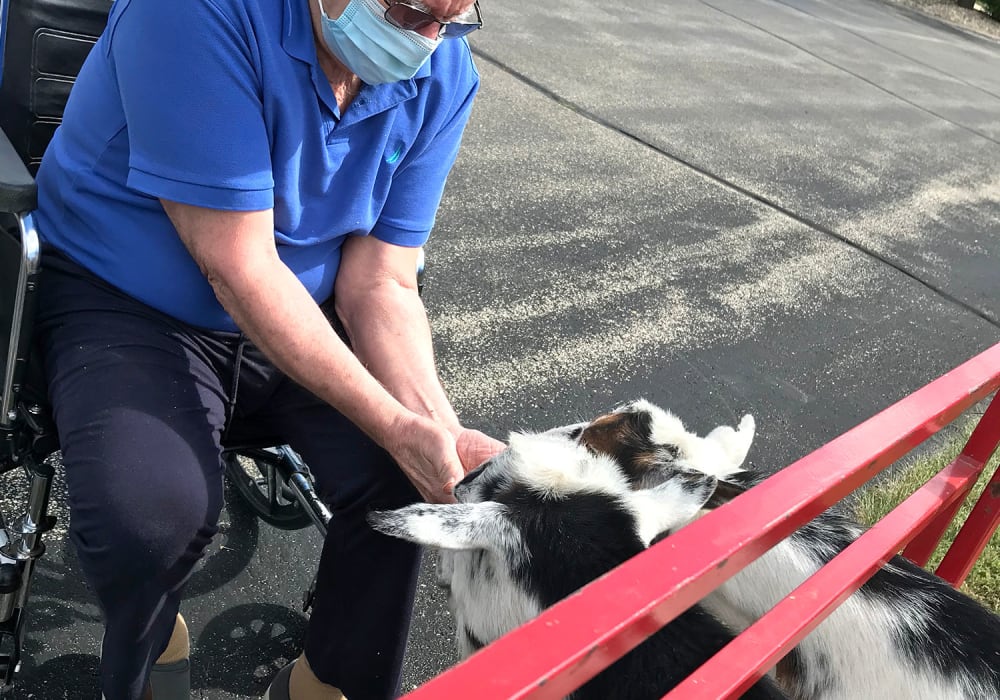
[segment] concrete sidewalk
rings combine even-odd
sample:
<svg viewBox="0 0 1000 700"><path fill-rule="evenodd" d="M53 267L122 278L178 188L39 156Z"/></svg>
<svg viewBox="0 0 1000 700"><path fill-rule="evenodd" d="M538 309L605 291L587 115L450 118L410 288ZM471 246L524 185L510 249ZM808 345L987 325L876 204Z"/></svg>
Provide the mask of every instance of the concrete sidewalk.
<svg viewBox="0 0 1000 700"><path fill-rule="evenodd" d="M796 404L837 402L859 388L858 415L810 404L808 414L829 411L816 425L821 441L996 340L1000 306L1000 147L1000 45L914 22L893 7L875 2L728 2L724 12L702 2L651 3L616 13L571 0L539 4L515 0L493 11L500 16L474 42L485 83L431 248L431 304L447 379L461 409L477 413L497 430L561 419L568 408L586 415L621 397L626 376L670 403L682 372L662 368L666 361L688 365L701 386L687 415L719 418L717 403L758 408L782 399L782 384ZM806 446L798 425L794 447L775 446L774 459L782 463ZM731 352L735 344L752 346L759 362ZM595 398L568 389L587 385ZM774 417L789 416L789 406L781 404Z"/></svg>
<svg viewBox="0 0 1000 700"><path fill-rule="evenodd" d="M677 0L616 5L585 0L510 1L483 5L486 26L472 41L484 84L430 245L427 298L445 382L465 422L501 436L513 429L542 429L593 415L639 395L669 407L700 431L753 412L760 431L750 459L778 470L1000 339L1000 45L874 0ZM296 653L304 622L296 603L311 575L318 545L312 532L279 533L228 507L222 536L193 582L185 608L195 637L195 696L217 700L258 697L276 668ZM67 549L55 541L40 570L22 687L26 698L87 698L96 660L99 619ZM413 630L407 689L454 662L450 620L440 595L425 576Z"/></svg>

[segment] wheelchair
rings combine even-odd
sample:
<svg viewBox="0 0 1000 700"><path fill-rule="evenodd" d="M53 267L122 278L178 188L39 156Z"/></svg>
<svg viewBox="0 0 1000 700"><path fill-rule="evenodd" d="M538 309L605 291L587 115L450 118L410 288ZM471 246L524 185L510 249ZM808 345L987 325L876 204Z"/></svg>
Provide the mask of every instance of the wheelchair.
<svg viewBox="0 0 1000 700"><path fill-rule="evenodd" d="M59 441L47 402L43 373L32 342L33 319L40 276L42 250L32 213L38 205L33 175L59 122L77 72L106 23L112 0L0 0L0 478L3 484L19 475L26 480L25 503L16 517L6 518L0 501L0 700L13 697L14 678L20 663L32 576L45 550L44 536L56 524L48 509ZM250 510L268 524L288 530L314 526L324 538L332 515L317 493L308 467L288 445L260 444L223 444L226 478ZM309 611L315 587L315 578L303 598L303 611ZM417 270L418 289L422 289L423 250Z"/></svg>

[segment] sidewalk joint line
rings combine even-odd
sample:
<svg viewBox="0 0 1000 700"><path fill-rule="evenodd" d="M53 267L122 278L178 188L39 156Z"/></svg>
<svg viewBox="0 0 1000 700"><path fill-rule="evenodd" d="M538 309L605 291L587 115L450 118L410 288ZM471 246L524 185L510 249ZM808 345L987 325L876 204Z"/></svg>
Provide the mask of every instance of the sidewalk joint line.
<svg viewBox="0 0 1000 700"><path fill-rule="evenodd" d="M968 87L1000 100L1000 95L944 70L937 66L925 62L882 44L877 41L832 20L824 18L809 12L802 8L789 4L787 0L771 0L774 2L796 12L803 14L818 21L822 22L905 60L938 73ZM906 9L894 4L886 5L894 10ZM943 23L950 27L954 26L934 17L929 18ZM977 41L981 41L981 35L974 34ZM958 27L964 33L970 33L963 28ZM889 4L892 0L886 0Z"/></svg>
<svg viewBox="0 0 1000 700"><path fill-rule="evenodd" d="M620 135L695 172L713 182L747 197L803 225L827 236L833 238L906 276L938 296L995 327L1000 329L1000 319L987 311L976 307L962 300L905 268L902 263L894 261L865 245L852 240L832 228L799 214L767 197L714 173L699 165L661 147L564 98L535 80L509 66L480 48L473 48L474 55L487 62L561 106L585 119Z"/></svg>
<svg viewBox="0 0 1000 700"><path fill-rule="evenodd" d="M947 117L902 96L845 67L838 64L815 53L791 40L781 36L751 21L738 16L719 8L704 0L697 0L703 5L721 14L755 29L810 56L820 62L847 74L876 89L918 110L986 140L996 145L1000 145L1000 141L983 132Z"/></svg>

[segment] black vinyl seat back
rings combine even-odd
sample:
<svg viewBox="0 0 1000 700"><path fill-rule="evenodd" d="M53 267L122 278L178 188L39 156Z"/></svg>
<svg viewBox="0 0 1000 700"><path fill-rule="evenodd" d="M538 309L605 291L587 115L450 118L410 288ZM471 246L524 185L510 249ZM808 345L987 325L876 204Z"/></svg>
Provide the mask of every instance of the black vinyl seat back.
<svg viewBox="0 0 1000 700"><path fill-rule="evenodd" d="M45 398L39 363L30 361L34 303L39 254L35 230L25 240L14 215L30 215L36 200L32 178L62 118L67 98L84 61L107 22L112 0L0 0L0 131L0 243L0 410L0 428L9 427L14 419L12 409L18 405L43 403ZM0 429L0 436L7 436L0 445L0 467L11 447L9 432Z"/></svg>
<svg viewBox="0 0 1000 700"><path fill-rule="evenodd" d="M105 27L113 0L0 0L2 29L2 58L0 78L0 126L31 172L36 172L44 152L62 118L64 108L71 88L88 53Z"/></svg>

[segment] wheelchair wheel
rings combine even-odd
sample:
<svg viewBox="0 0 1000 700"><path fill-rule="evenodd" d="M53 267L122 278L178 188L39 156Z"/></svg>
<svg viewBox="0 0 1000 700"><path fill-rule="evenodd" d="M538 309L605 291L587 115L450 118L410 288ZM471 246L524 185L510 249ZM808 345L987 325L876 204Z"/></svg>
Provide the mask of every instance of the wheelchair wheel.
<svg viewBox="0 0 1000 700"><path fill-rule="evenodd" d="M224 453L226 474L232 485L250 510L266 523L282 530L297 530L309 526L312 521L285 482L278 464L281 459L279 455L264 451L254 451L253 456L231 452Z"/></svg>

